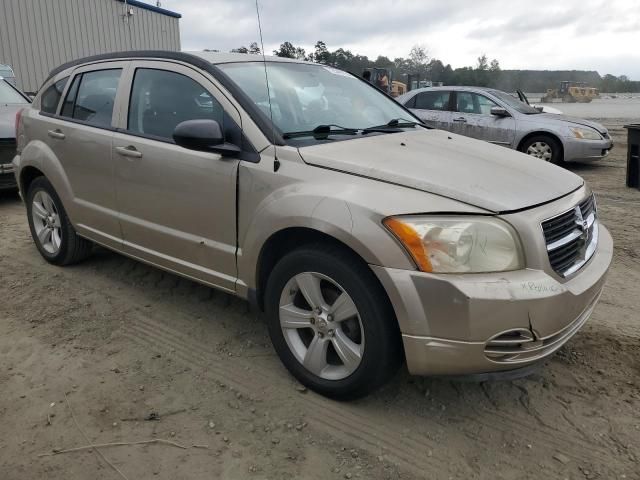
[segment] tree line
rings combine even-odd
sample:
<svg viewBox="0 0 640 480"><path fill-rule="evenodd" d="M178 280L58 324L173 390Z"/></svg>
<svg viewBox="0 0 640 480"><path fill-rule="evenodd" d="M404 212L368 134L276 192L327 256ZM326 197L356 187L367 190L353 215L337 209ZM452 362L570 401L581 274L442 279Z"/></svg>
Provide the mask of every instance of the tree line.
<svg viewBox="0 0 640 480"><path fill-rule="evenodd" d="M407 57L398 57L393 59L380 55L374 59L340 48L330 52L325 42L317 41L313 50L309 52L286 41L273 51L273 55L283 57L300 59L332 66L360 75L367 68L386 68L392 72L393 79L406 83L409 75L420 75L420 78L449 85L469 85L490 87L512 92L518 89L528 92L544 92L550 88L558 88L560 82L566 80L587 83L588 86L599 88L601 92L619 93L628 92L640 92L640 81L633 81L623 75L618 77L609 74L602 76L596 71L565 70L502 70L497 59L489 59L485 53L478 57L475 65L455 69L438 59L430 57L425 45L416 45L412 47ZM256 42L252 42L248 47L243 46L230 50L237 53L260 54L261 50Z"/></svg>

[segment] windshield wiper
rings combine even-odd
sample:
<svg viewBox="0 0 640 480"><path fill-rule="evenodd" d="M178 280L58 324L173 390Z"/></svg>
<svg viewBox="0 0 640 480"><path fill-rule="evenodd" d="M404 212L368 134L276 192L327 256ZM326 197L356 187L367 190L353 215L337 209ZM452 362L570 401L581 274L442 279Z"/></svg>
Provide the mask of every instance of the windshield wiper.
<svg viewBox="0 0 640 480"><path fill-rule="evenodd" d="M331 124L327 125L319 125L312 130L304 131L287 132L283 134L283 138L287 139L311 136L317 139L326 139L330 134L351 135L356 135L360 129L343 127L339 125Z"/></svg>
<svg viewBox="0 0 640 480"><path fill-rule="evenodd" d="M397 118L389 121L387 124L370 127L362 130L362 134L365 134L373 132L392 133L401 131L400 128L413 128L416 126L420 126L426 128L430 128L421 122L409 120L402 118Z"/></svg>

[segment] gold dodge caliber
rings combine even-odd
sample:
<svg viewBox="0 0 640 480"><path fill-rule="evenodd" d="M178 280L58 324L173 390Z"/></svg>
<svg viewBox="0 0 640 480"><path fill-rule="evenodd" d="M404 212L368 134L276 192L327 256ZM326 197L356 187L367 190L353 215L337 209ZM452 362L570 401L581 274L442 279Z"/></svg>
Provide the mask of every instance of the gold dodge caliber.
<svg viewBox="0 0 640 480"><path fill-rule="evenodd" d="M366 394L390 378L404 359L412 375L516 374L554 353L584 325L597 303L612 256L612 236L598 221L595 197L579 176L525 154L424 126L409 111L361 79L329 66L285 59L210 53L189 54L152 51L102 55L65 64L52 72L32 104L18 115L15 169L36 247L48 262L63 266L86 258L95 244L252 301L264 312L273 344L284 365L302 384L333 398L352 398Z"/></svg>

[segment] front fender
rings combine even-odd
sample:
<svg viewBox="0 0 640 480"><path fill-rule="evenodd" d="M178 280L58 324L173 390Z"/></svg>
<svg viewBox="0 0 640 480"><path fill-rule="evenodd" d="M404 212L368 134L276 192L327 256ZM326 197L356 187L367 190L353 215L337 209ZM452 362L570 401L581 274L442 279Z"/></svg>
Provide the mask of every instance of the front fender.
<svg viewBox="0 0 640 480"><path fill-rule="evenodd" d="M323 233L346 245L369 264L413 271L417 267L406 251L382 224L383 219L391 215L437 212L455 212L486 213L486 211L440 196L393 184L361 177L334 170L308 165L300 161L297 151L290 151L284 148L279 151L281 166L277 173L273 171L271 159L264 157L259 164L241 164L238 176L238 290L257 288L256 274L262 248L272 236L286 229L304 228Z"/></svg>
<svg viewBox="0 0 640 480"><path fill-rule="evenodd" d="M242 240L238 255L239 278L250 288L256 288L256 268L263 247L272 236L286 229L295 228L305 228L325 234L345 244L359 255L365 262L376 265L393 264L396 268L411 269L415 267L404 251L384 228L381 223L383 217L372 212L364 212L361 208L342 199L319 195L292 193L287 195L270 195L255 212ZM351 210L356 210L355 218Z"/></svg>

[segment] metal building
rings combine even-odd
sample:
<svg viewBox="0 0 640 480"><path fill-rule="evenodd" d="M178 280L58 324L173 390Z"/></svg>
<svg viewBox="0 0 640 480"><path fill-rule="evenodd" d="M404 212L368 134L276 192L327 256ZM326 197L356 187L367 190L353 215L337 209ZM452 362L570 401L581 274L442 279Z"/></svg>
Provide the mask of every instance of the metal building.
<svg viewBox="0 0 640 480"><path fill-rule="evenodd" d="M179 14L136 0L0 0L0 64L8 64L13 68L19 88L27 92L36 92L52 68L71 60L100 53L131 50L180 50Z"/></svg>

